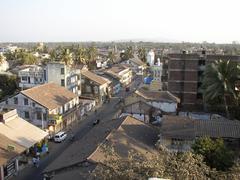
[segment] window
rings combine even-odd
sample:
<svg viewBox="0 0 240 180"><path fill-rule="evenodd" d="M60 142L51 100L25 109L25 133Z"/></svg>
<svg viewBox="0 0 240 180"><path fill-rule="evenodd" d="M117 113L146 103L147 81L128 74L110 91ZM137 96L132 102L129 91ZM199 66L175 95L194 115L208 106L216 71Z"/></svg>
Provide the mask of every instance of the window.
<svg viewBox="0 0 240 180"><path fill-rule="evenodd" d="M26 98L24 98L24 105L28 105L28 99Z"/></svg>
<svg viewBox="0 0 240 180"><path fill-rule="evenodd" d="M41 120L42 119L41 112L39 111L36 112L37 120Z"/></svg>
<svg viewBox="0 0 240 180"><path fill-rule="evenodd" d="M61 68L61 73L63 76L64 72L64 68Z"/></svg>
<svg viewBox="0 0 240 180"><path fill-rule="evenodd" d="M18 98L16 97L14 97L14 104L18 104Z"/></svg>
<svg viewBox="0 0 240 180"><path fill-rule="evenodd" d="M65 82L64 79L61 79L61 86L65 86Z"/></svg>
<svg viewBox="0 0 240 180"><path fill-rule="evenodd" d="M21 80L22 78L22 81L27 81L27 76L22 76Z"/></svg>
<svg viewBox="0 0 240 180"><path fill-rule="evenodd" d="M35 103L33 102L32 101L32 106L35 107Z"/></svg>
<svg viewBox="0 0 240 180"><path fill-rule="evenodd" d="M27 119L29 119L30 115L29 117L29 112L27 111L24 112L24 117Z"/></svg>

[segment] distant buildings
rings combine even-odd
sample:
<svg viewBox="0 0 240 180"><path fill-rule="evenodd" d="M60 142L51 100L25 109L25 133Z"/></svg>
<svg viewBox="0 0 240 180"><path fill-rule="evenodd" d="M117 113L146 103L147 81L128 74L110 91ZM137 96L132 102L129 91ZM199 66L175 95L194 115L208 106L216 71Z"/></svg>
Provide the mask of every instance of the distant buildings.
<svg viewBox="0 0 240 180"><path fill-rule="evenodd" d="M153 50L152 50L148 52L147 55L147 62L150 66L154 65L155 58L155 54Z"/></svg>

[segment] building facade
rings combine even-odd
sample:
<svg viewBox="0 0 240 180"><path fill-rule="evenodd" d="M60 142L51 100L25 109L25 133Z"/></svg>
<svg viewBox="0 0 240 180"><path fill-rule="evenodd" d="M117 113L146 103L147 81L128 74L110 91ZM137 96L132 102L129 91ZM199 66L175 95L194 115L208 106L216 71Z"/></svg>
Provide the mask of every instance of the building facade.
<svg viewBox="0 0 240 180"><path fill-rule="evenodd" d="M55 132L59 131L64 128L66 128L70 124L78 119L80 115L79 104L79 99L77 95L66 89L56 84L52 83L48 83L25 90L1 103L0 104L1 107L13 108L17 109L19 116L24 119L36 126L40 127L43 129L49 129L51 126L51 131Z"/></svg>
<svg viewBox="0 0 240 180"><path fill-rule="evenodd" d="M201 84L202 86L203 75L206 65L213 62L217 60L229 60L233 61L240 62L240 56L210 55L206 55L204 51L200 54L188 54L184 53L178 54L169 54L168 67L168 91L169 91L181 99L181 103L182 107L190 107L190 108L194 107L193 104L197 107L202 104L202 94L200 90Z"/></svg>

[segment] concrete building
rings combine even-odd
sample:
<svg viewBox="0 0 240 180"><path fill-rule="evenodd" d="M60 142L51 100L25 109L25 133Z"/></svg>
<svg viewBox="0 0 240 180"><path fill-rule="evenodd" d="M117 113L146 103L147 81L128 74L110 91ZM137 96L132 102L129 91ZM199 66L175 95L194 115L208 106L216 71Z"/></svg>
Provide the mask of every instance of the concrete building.
<svg viewBox="0 0 240 180"><path fill-rule="evenodd" d="M81 76L80 69L76 69L72 67L68 66L64 63L60 62L51 62L46 65L44 72L45 81L49 83L52 82L56 83L57 84L66 88L79 96L81 95Z"/></svg>
<svg viewBox="0 0 240 180"><path fill-rule="evenodd" d="M123 87L124 86L128 86L132 81L132 71L128 66L120 64L116 65L115 65L109 69L104 72L112 76L117 78Z"/></svg>
<svg viewBox="0 0 240 180"><path fill-rule="evenodd" d="M148 52L147 55L147 62L150 66L154 65L155 58L155 54L153 50L152 50Z"/></svg>
<svg viewBox="0 0 240 180"><path fill-rule="evenodd" d="M4 109L4 111L0 111L0 179L3 180L10 178L13 175L18 172L21 167L24 157L24 152L29 150L29 148L33 146L37 143L43 140L48 134L44 131L36 127L24 120L19 117L16 110L10 109Z"/></svg>
<svg viewBox="0 0 240 180"><path fill-rule="evenodd" d="M226 119L222 120L219 119L215 120L210 120L196 119L194 120L187 117L173 116L164 116L162 120L161 133L159 136L160 138L157 144L171 151L178 152L190 151L192 145L197 138L204 137L209 137L213 139L221 138L229 144L235 145L234 146L239 148L240 130L240 122L236 120L235 121Z"/></svg>
<svg viewBox="0 0 240 180"><path fill-rule="evenodd" d="M188 54L184 53L178 54L169 54L168 67L168 91L169 91L181 99L181 103L182 107L190 108L199 107L202 103L202 93L198 90L201 86L203 78L203 73L207 64L211 63L217 60L229 60L233 61L240 62L240 56L215 55L206 55L203 50L202 54Z"/></svg>
<svg viewBox="0 0 240 180"><path fill-rule="evenodd" d="M19 116L31 123L43 129L50 129L51 131L56 132L66 127L73 122L77 120L80 115L79 104L79 100L78 96L65 88L53 83L49 83L41 85L19 92L21 93L9 98L5 101L0 103L0 107L5 108L10 108L17 109Z"/></svg>
<svg viewBox="0 0 240 180"><path fill-rule="evenodd" d="M18 74L19 80L19 86L22 90L25 89L31 88L45 83L44 76L44 68L42 66L32 65L27 65L29 66L24 66L24 67L19 69Z"/></svg>
<svg viewBox="0 0 240 180"><path fill-rule="evenodd" d="M110 94L111 94L111 89L110 87L111 81L96 74L90 71L86 70L82 70L81 72L82 76L82 94L85 96L93 97L96 99L97 103L102 104L106 100L108 99Z"/></svg>

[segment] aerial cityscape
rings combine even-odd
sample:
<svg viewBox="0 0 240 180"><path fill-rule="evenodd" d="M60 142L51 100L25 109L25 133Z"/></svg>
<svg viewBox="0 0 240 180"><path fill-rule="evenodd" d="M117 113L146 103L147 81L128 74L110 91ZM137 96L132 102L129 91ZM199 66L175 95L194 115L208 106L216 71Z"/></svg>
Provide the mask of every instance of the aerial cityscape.
<svg viewBox="0 0 240 180"><path fill-rule="evenodd" d="M151 0L50 0L33 1L1 0L0 5L1 18L0 39L0 180L155 180L240 180L240 27L237 23L240 3L236 0L209 1L171 0L167 1Z"/></svg>

